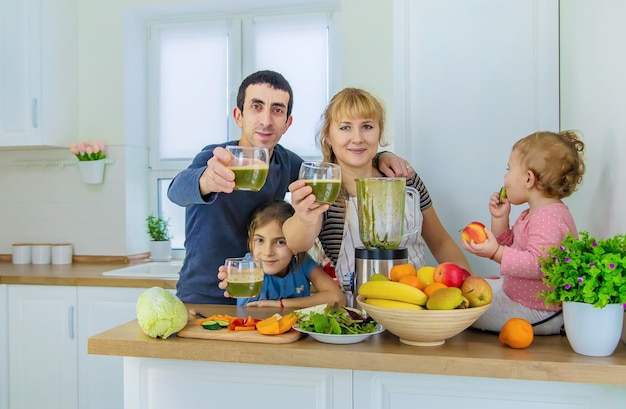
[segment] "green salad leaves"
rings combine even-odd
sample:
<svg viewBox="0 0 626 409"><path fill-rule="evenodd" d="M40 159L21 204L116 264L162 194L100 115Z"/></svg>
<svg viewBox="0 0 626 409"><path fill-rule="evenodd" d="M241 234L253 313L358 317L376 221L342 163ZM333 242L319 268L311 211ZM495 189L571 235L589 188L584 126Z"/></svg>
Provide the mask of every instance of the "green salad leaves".
<svg viewBox="0 0 626 409"><path fill-rule="evenodd" d="M325 304L294 311L298 318L296 326L300 329L311 332L326 334L363 334L375 332L377 329L377 323L370 317L365 317L360 310L348 307L342 307L337 305L329 306Z"/></svg>

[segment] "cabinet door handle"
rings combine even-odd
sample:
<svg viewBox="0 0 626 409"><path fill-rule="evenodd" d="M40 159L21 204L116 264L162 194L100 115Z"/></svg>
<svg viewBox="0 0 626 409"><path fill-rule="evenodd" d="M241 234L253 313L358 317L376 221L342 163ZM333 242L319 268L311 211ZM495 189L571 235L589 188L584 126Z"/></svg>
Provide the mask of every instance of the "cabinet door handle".
<svg viewBox="0 0 626 409"><path fill-rule="evenodd" d="M37 98L33 98L32 100L31 107L31 119L33 129L38 127L37 114L37 106L38 102Z"/></svg>
<svg viewBox="0 0 626 409"><path fill-rule="evenodd" d="M74 306L70 306L68 310L68 335L70 340L74 340Z"/></svg>

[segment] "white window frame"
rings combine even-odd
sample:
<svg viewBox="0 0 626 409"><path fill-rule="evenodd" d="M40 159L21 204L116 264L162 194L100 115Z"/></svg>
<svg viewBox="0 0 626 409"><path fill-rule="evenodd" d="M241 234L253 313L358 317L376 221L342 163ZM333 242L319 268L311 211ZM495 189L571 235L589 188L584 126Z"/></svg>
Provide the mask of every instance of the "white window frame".
<svg viewBox="0 0 626 409"><path fill-rule="evenodd" d="M240 50L251 50L254 17L277 16L291 14L302 14L327 13L329 28L328 96L332 95L339 90L341 82L340 33L338 26L340 19L339 1L326 1L315 5L307 4L286 8L261 10L245 14L240 12L210 13L213 17L194 14L187 16L163 17L147 23L148 37L148 63L150 67L147 73L148 90L147 95L148 116L147 121L149 152L149 199L151 215L159 212L158 193L158 179L172 179L182 170L188 167L192 159L163 161L159 158L158 111L158 72L154 69L158 66L159 56L154 35L158 37L158 27L165 24L171 25L196 23L203 24L214 22L226 23L231 40L228 47L230 57L228 70L230 94L229 103L231 110L235 107L238 88L243 78L243 73L253 72L254 56ZM228 132L228 140L240 139L240 131L231 115L229 115ZM306 159L319 159L319 157L313 157L302 155ZM233 42L239 42L241 47L234 47ZM202 146L196 148L199 153Z"/></svg>

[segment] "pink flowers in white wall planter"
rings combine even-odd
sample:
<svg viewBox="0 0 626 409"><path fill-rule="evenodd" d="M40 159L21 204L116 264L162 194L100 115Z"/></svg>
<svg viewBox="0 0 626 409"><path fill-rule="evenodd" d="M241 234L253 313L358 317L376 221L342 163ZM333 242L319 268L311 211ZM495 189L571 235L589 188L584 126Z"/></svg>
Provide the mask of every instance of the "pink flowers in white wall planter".
<svg viewBox="0 0 626 409"><path fill-rule="evenodd" d="M84 141L79 144L71 143L70 146L70 151L77 157L79 161L78 165L80 170L83 183L90 184L102 184L104 177L105 159L106 157L104 145L103 143L96 141L90 144L86 141Z"/></svg>
<svg viewBox="0 0 626 409"><path fill-rule="evenodd" d="M106 158L105 149L103 142L96 141L90 144L86 141L84 141L79 144L71 143L70 146L70 151L77 157L79 161L91 161L102 160Z"/></svg>

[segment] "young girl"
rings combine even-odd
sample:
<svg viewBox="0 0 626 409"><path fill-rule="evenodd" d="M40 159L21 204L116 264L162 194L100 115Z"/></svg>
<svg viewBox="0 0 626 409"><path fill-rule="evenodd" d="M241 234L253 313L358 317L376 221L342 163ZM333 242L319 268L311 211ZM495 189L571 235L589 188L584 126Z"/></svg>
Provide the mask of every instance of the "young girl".
<svg viewBox="0 0 626 409"><path fill-rule="evenodd" d="M571 212L561 199L570 196L581 182L585 169L583 158L584 145L575 131L564 131L559 133L547 132L536 132L516 142L509 157L508 170L504 178L505 198L500 200L498 191L492 194L489 204L491 216L491 230L486 229L488 240L479 244L460 241L466 250L478 256L489 258L501 264L500 271L502 279L489 279L494 295L491 308L472 326L483 330L498 331L509 318L520 317L535 325L534 332L538 335L559 334L563 322L559 307L546 306L543 299L537 297L538 292L548 289L542 281L543 274L537 257L543 256L548 248L559 244L570 230L576 237L578 233ZM511 204L517 205L527 203L529 207L520 214L512 228L508 227Z"/></svg>
<svg viewBox="0 0 626 409"><path fill-rule="evenodd" d="M282 230L283 222L294 214L294 209L290 204L284 201L273 201L258 208L255 212L250 223L248 231L251 256L262 261L265 276L259 297L237 300L237 305L241 305L265 307L308 307L320 304L336 304L346 306L346 299L340 288L331 277L327 275L307 253L300 253L296 255L289 249ZM219 287L224 290L227 286L225 269L222 265L219 269L218 277L221 281ZM317 291L311 294L311 283ZM225 291L225 297L230 296Z"/></svg>

